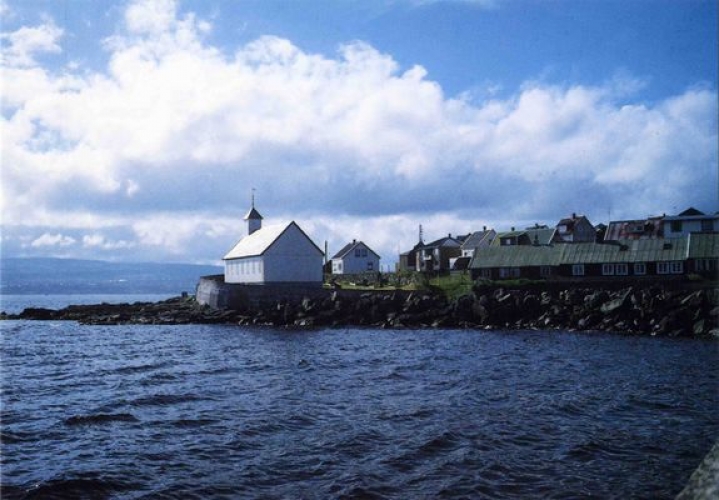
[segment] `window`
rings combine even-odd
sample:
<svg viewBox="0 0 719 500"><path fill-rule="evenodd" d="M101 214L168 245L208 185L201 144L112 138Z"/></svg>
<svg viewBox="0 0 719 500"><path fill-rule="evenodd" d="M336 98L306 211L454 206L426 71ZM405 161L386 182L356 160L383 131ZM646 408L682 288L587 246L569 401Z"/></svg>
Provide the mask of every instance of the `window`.
<svg viewBox="0 0 719 500"><path fill-rule="evenodd" d="M620 263L622 264L616 264L615 267L615 271L616 275L619 275L624 276L628 275L628 265L626 264Z"/></svg>
<svg viewBox="0 0 719 500"><path fill-rule="evenodd" d="M585 272L584 265L582 264L576 264L572 265L572 275L575 276L584 276Z"/></svg>
<svg viewBox="0 0 719 500"><path fill-rule="evenodd" d="M602 267L602 274L606 276L615 274L615 268L614 264L603 264Z"/></svg>
<svg viewBox="0 0 719 500"><path fill-rule="evenodd" d="M361 250L361 256L363 257L367 257L368 253L367 255L367 250L368 249L364 248L362 249Z"/></svg>
<svg viewBox="0 0 719 500"><path fill-rule="evenodd" d="M543 277L548 277L552 275L552 267L550 266L540 266L540 276Z"/></svg>
<svg viewBox="0 0 719 500"><path fill-rule="evenodd" d="M704 232L709 232L713 231L713 221L710 219L705 219L701 220L701 231Z"/></svg>
<svg viewBox="0 0 719 500"><path fill-rule="evenodd" d="M672 220L670 224L670 228L671 232L682 232L682 221L680 220Z"/></svg>
<svg viewBox="0 0 719 500"><path fill-rule="evenodd" d="M633 271L635 275L645 275L646 273L646 264L644 263L635 263L633 266Z"/></svg>
<svg viewBox="0 0 719 500"><path fill-rule="evenodd" d="M367 261L367 270L369 271L373 271L373 262L369 261L368 263Z"/></svg>
<svg viewBox="0 0 719 500"><path fill-rule="evenodd" d="M500 268L499 275L500 278L516 278L520 277L521 273L520 268L514 267L510 267L512 268Z"/></svg>
<svg viewBox="0 0 719 500"><path fill-rule="evenodd" d="M492 273L491 269L481 269L480 273L481 277L488 279L491 279L492 277Z"/></svg>
<svg viewBox="0 0 719 500"><path fill-rule="evenodd" d="M698 259L695 263L695 269L697 272L716 271L718 262L716 259Z"/></svg>
<svg viewBox="0 0 719 500"><path fill-rule="evenodd" d="M670 262L661 262L657 263L657 274L682 274L684 270L684 263L681 261L674 261Z"/></svg>
<svg viewBox="0 0 719 500"><path fill-rule="evenodd" d="M360 257L361 255L361 250L358 248L356 248L355 251L355 257Z"/></svg>

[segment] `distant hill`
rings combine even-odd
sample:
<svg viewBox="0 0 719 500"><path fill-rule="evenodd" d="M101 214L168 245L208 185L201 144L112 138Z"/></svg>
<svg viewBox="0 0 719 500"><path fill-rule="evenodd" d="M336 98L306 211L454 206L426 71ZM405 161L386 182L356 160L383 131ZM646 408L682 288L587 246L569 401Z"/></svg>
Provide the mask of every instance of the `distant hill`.
<svg viewBox="0 0 719 500"><path fill-rule="evenodd" d="M222 274L223 268L216 266L184 264L140 263L117 263L89 260L46 258L1 258L0 263L0 294L171 294L185 291L192 294L200 277L205 275Z"/></svg>

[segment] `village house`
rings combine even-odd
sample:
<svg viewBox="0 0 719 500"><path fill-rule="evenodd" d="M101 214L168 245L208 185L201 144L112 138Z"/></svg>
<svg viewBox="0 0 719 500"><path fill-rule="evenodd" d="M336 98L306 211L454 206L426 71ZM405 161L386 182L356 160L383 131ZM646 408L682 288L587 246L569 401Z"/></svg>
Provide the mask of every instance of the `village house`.
<svg viewBox="0 0 719 500"><path fill-rule="evenodd" d="M692 233L706 233L719 231L719 214L708 215L694 208L690 208L674 216L660 215L637 220L610 221L604 236L604 241L615 241L629 239L671 239L682 238Z"/></svg>
<svg viewBox="0 0 719 500"><path fill-rule="evenodd" d="M313 284L321 286L323 279L322 269L324 254L320 249L294 221L287 223L262 226L262 217L255 208L254 204L243 220L247 221L248 234L239 241L223 258L225 283L240 284Z"/></svg>
<svg viewBox="0 0 719 500"><path fill-rule="evenodd" d="M417 249L416 266L416 271L427 272L441 272L450 270L450 259L461 256L461 251L462 239L454 238L450 234L448 236L423 245Z"/></svg>
<svg viewBox="0 0 719 500"><path fill-rule="evenodd" d="M468 267L470 261L473 256L476 249L480 247L486 247L490 245L496 236L496 232L492 229L487 230L486 225L482 231L476 231L468 235L461 244L461 256L454 258L450 258L450 267L452 271L465 271Z"/></svg>
<svg viewBox="0 0 719 500"><path fill-rule="evenodd" d="M477 231L470 234L463 242L461 246L461 257L467 257L471 258L474 254L477 248L490 246L497 234L494 229L487 229L485 225L482 231Z"/></svg>
<svg viewBox="0 0 719 500"><path fill-rule="evenodd" d="M343 274L357 274L372 271L380 271L380 261L381 257L363 242L354 240L346 245L332 257L331 261L332 269L332 274L340 275Z"/></svg>
<svg viewBox="0 0 719 500"><path fill-rule="evenodd" d="M664 228L664 238L674 239L675 238L682 238L687 235L693 233L702 233L715 232L719 231L719 214L712 215L708 215L694 208L690 208L675 216L663 216Z"/></svg>
<svg viewBox="0 0 719 500"><path fill-rule="evenodd" d="M650 239L634 239L603 243L589 242L566 245L535 246L519 245L512 247L495 246L477 249L469 267L473 278L500 279L521 278L532 279L565 278L577 279L584 278L661 277L665 278L696 274L715 278L719 262L719 233L692 233L684 237L670 240Z"/></svg>
<svg viewBox="0 0 719 500"><path fill-rule="evenodd" d="M556 226L556 230L552 240L555 242L565 242L569 243L584 242L592 242L596 241L597 235L596 229L585 216L574 213L569 218L561 219Z"/></svg>

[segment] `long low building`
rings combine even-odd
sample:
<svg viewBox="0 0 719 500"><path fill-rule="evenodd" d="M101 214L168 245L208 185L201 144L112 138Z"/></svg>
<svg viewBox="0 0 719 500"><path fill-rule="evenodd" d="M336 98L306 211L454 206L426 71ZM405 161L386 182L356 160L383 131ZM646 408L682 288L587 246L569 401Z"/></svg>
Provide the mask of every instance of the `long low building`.
<svg viewBox="0 0 719 500"><path fill-rule="evenodd" d="M600 277L658 276L665 277L693 274L716 278L719 267L719 233L692 233L681 239L622 240L606 243L562 243L550 245L533 245L478 248L469 265L473 279L482 278L495 280L524 278L533 279Z"/></svg>

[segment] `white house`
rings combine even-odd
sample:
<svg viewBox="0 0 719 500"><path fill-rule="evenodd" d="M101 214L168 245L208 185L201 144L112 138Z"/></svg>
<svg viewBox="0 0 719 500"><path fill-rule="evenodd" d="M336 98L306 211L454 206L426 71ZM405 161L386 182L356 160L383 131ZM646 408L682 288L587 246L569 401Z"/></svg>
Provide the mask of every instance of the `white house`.
<svg viewBox="0 0 719 500"><path fill-rule="evenodd" d="M376 271L380 270L379 263L381 257L361 241L354 240L342 248L332 259L332 274L356 274L371 271Z"/></svg>
<svg viewBox="0 0 719 500"><path fill-rule="evenodd" d="M320 249L295 222L271 225L263 227L261 223L262 217L253 206L245 218L248 222L248 235L241 239L224 257L224 275L226 283L251 284L301 283L321 285L323 280L322 270L324 254Z"/></svg>
<svg viewBox="0 0 719 500"><path fill-rule="evenodd" d="M692 207L675 216L663 216L664 228L664 237L670 239L683 238L692 233L709 233L719 231L719 215L708 215Z"/></svg>

